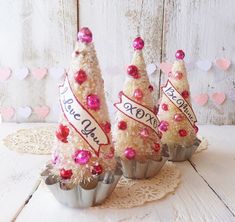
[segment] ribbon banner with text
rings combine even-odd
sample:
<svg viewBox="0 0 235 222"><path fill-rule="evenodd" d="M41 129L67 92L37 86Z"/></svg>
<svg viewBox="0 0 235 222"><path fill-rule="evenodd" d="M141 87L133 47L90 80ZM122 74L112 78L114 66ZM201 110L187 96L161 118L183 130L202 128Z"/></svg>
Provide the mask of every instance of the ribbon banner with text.
<svg viewBox="0 0 235 222"><path fill-rule="evenodd" d="M94 151L97 156L99 156L99 152L101 144L102 145L106 145L110 143L108 136L105 133L101 127L94 118L86 109L77 99L73 93L69 83L68 76L66 75L65 79L64 84L59 87L60 95L60 101L61 107L65 117L68 121L69 123L81 136L91 147Z"/></svg>

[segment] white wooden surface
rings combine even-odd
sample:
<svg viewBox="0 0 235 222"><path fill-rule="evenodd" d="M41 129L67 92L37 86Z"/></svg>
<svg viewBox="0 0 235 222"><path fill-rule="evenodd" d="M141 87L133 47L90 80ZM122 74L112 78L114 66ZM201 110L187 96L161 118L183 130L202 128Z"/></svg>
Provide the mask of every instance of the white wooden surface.
<svg viewBox="0 0 235 222"><path fill-rule="evenodd" d="M25 222L30 221L91 221L95 222L118 221L209 221L235 221L234 210L235 202L234 189L235 179L234 175L235 161L235 152L234 148L235 140L234 134L235 130L235 126L200 126L201 135L207 138L209 142L209 149L193 156L191 162L177 163L177 165L181 171L181 182L175 193L168 195L165 199L132 209L96 209L76 210L65 207L56 202L51 193L42 185L34 192L32 197L24 207L24 203L28 198L38 180L38 173L48 156L40 156L25 154L20 154L10 151L1 144L0 147L1 156L0 167L1 178L0 191L0 221L9 221L19 214L16 220ZM0 138L2 138L7 134L21 127L32 127L32 124L2 124L0 127Z"/></svg>

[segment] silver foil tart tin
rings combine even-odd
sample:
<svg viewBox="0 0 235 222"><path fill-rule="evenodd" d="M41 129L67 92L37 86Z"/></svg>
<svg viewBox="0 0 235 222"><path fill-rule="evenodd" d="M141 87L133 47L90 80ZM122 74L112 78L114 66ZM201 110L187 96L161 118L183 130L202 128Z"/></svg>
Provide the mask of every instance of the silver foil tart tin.
<svg viewBox="0 0 235 222"><path fill-rule="evenodd" d="M202 142L197 138L196 138L193 145L189 147L185 147L177 144L172 145L168 145L168 148L170 157L169 159L170 161L179 162L185 161L191 158L194 153L200 144Z"/></svg>
<svg viewBox="0 0 235 222"><path fill-rule="evenodd" d="M61 180L58 176L51 174L51 169L47 165L46 169L40 174L49 189L57 200L64 205L75 208L86 208L102 204L108 196L112 193L116 186L119 180L122 175L122 173L119 167L116 168L115 172L106 172L96 177L89 181L83 182L77 185L75 185L68 180Z"/></svg>
<svg viewBox="0 0 235 222"><path fill-rule="evenodd" d="M165 144L162 149L162 156L160 160L148 159L146 160L148 161L140 161L133 159L134 160L129 160L125 159L117 158L118 163L120 164L123 172L123 176L127 178L134 179L145 179L153 177L158 174L158 173L168 159L169 158L167 146Z"/></svg>

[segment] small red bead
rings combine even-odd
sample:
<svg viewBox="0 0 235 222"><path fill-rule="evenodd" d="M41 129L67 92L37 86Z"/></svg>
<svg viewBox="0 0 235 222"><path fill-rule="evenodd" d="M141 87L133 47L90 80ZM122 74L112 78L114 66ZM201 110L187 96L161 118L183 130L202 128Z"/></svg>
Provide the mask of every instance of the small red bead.
<svg viewBox="0 0 235 222"><path fill-rule="evenodd" d="M81 69L79 71L74 74L74 78L77 83L81 85L81 84L87 80L87 75L85 71Z"/></svg>
<svg viewBox="0 0 235 222"><path fill-rule="evenodd" d="M127 71L127 73L131 76L136 79L140 78L137 66L133 65L129 65L131 66L128 66Z"/></svg>
<svg viewBox="0 0 235 222"><path fill-rule="evenodd" d="M186 90L181 93L181 94L184 99L188 99L189 97L189 92Z"/></svg>
<svg viewBox="0 0 235 222"><path fill-rule="evenodd" d="M68 127L62 124L60 124L58 130L56 131L56 135L57 139L64 143L68 143L67 136L68 138L69 132L70 131Z"/></svg>
<svg viewBox="0 0 235 222"><path fill-rule="evenodd" d="M127 128L127 123L124 121L119 121L118 126L119 129L122 130L126 130Z"/></svg>
<svg viewBox="0 0 235 222"><path fill-rule="evenodd" d="M188 134L186 130L182 129L180 130L179 131L179 135L182 137L188 136L186 135Z"/></svg>
<svg viewBox="0 0 235 222"><path fill-rule="evenodd" d="M185 56L185 54L183 50L177 50L175 55L176 59L181 60L183 60Z"/></svg>
<svg viewBox="0 0 235 222"><path fill-rule="evenodd" d="M99 164L99 165L92 166L91 171L92 174L94 175L98 175L102 174L103 170L103 167Z"/></svg>
<svg viewBox="0 0 235 222"><path fill-rule="evenodd" d="M162 106L161 106L164 111L168 111L168 105L164 103L163 102Z"/></svg>
<svg viewBox="0 0 235 222"><path fill-rule="evenodd" d="M60 173L61 178L66 179L70 179L72 177L73 173L71 169L68 170L62 169L61 168Z"/></svg>
<svg viewBox="0 0 235 222"><path fill-rule="evenodd" d="M153 149L155 150L153 151L159 152L160 150L160 144L158 143L154 143Z"/></svg>
<svg viewBox="0 0 235 222"><path fill-rule="evenodd" d="M141 50L144 46L144 42L142 38L140 37L138 37L134 39L133 44L133 48L136 50Z"/></svg>
<svg viewBox="0 0 235 222"><path fill-rule="evenodd" d="M135 99L140 100L142 100L143 96L143 94L142 90L138 89L137 89L134 91L134 95Z"/></svg>
<svg viewBox="0 0 235 222"><path fill-rule="evenodd" d="M107 120L105 124L102 124L102 127L105 132L106 133L110 133L111 129L111 125Z"/></svg>
<svg viewBox="0 0 235 222"><path fill-rule="evenodd" d="M152 85L148 85L150 86L148 88L151 93L154 89Z"/></svg>

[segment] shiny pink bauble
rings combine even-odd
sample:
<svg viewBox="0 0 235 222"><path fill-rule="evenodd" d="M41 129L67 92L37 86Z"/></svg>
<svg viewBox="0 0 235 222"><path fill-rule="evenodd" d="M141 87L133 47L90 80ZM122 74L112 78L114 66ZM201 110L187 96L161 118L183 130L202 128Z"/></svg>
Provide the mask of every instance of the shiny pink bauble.
<svg viewBox="0 0 235 222"><path fill-rule="evenodd" d="M92 42L92 33L89 28L85 27L83 27L83 29L82 27L78 33L77 38L78 36L78 41L85 43L89 43Z"/></svg>
<svg viewBox="0 0 235 222"><path fill-rule="evenodd" d="M182 129L178 131L180 137L184 137L188 135L187 131L184 129Z"/></svg>
<svg viewBox="0 0 235 222"><path fill-rule="evenodd" d="M140 77L139 74L137 66L133 65L129 65L131 66L128 66L127 71L127 73L131 76L136 79Z"/></svg>
<svg viewBox="0 0 235 222"><path fill-rule="evenodd" d="M81 85L83 83L87 80L87 75L85 71L81 69L79 71L74 74L74 78L77 83Z"/></svg>
<svg viewBox="0 0 235 222"><path fill-rule="evenodd" d="M168 105L164 103L161 105L161 107L164 111L168 111Z"/></svg>
<svg viewBox="0 0 235 222"><path fill-rule="evenodd" d="M158 127L160 131L162 131L166 132L168 129L169 124L168 123L167 121L161 121Z"/></svg>
<svg viewBox="0 0 235 222"><path fill-rule="evenodd" d="M177 50L175 54L176 59L181 60L183 60L185 56L185 54L183 50Z"/></svg>
<svg viewBox="0 0 235 222"><path fill-rule="evenodd" d="M96 111L100 109L100 100L98 96L94 94L89 94L91 95L88 95L86 100L87 102L87 107L92 110Z"/></svg>
<svg viewBox="0 0 235 222"><path fill-rule="evenodd" d="M181 94L184 99L188 99L189 97L189 92L186 90L184 90Z"/></svg>
<svg viewBox="0 0 235 222"><path fill-rule="evenodd" d="M142 128L144 129L141 129L140 133L139 133L141 137L146 138L150 137L149 136L149 132L147 128Z"/></svg>
<svg viewBox="0 0 235 222"><path fill-rule="evenodd" d="M127 125L126 121L124 121L122 120L118 122L118 128L121 130L126 130L127 129Z"/></svg>
<svg viewBox="0 0 235 222"><path fill-rule="evenodd" d="M83 165L87 164L89 161L91 157L91 155L90 151L86 150L76 150L73 156L73 158L76 164Z"/></svg>
<svg viewBox="0 0 235 222"><path fill-rule="evenodd" d="M175 79L180 80L183 78L183 73L177 71L176 73L175 71L174 77Z"/></svg>
<svg viewBox="0 0 235 222"><path fill-rule="evenodd" d="M154 143L153 149L155 152L159 152L161 147L159 143Z"/></svg>
<svg viewBox="0 0 235 222"><path fill-rule="evenodd" d="M111 125L110 122L106 121L106 123L102 124L102 127L105 132L106 133L110 133L111 129Z"/></svg>
<svg viewBox="0 0 235 222"><path fill-rule="evenodd" d="M135 149L131 147L127 147L124 152L125 157L130 160L135 158L136 154L136 153Z"/></svg>
<svg viewBox="0 0 235 222"><path fill-rule="evenodd" d="M92 166L91 171L92 174L94 175L98 175L102 174L103 170L103 167L99 164L99 165Z"/></svg>
<svg viewBox="0 0 235 222"><path fill-rule="evenodd" d="M142 100L143 96L143 93L141 89L137 89L134 91L134 95L135 99L140 100Z"/></svg>
<svg viewBox="0 0 235 222"><path fill-rule="evenodd" d="M177 122L179 122L183 120L183 116L180 114L175 114L174 116L174 120Z"/></svg>
<svg viewBox="0 0 235 222"><path fill-rule="evenodd" d="M72 177L73 173L71 169L69 169L67 170L63 168L63 169L60 170L60 174L61 178L66 179L70 179Z"/></svg>
<svg viewBox="0 0 235 222"><path fill-rule="evenodd" d="M144 42L142 38L140 37L138 37L134 39L133 44L133 48L136 50L141 50L144 46Z"/></svg>

